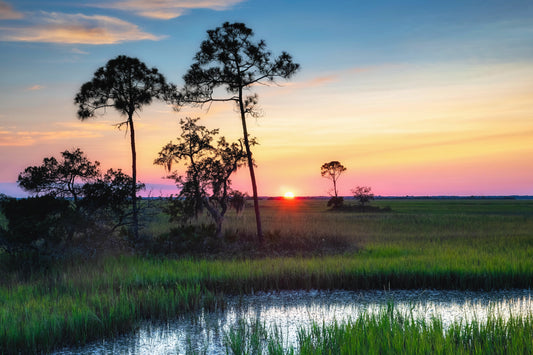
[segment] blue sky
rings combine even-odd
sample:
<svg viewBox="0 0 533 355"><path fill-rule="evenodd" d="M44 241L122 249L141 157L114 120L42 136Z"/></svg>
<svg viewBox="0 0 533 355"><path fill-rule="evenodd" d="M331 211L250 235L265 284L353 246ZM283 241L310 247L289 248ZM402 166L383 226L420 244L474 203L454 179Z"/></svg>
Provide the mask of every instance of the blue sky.
<svg viewBox="0 0 533 355"><path fill-rule="evenodd" d="M255 31L257 39L265 39L273 54L288 50L302 68L290 82L258 89L265 116L250 122L251 133L257 136L261 145L255 149L261 195L282 195L287 189L301 195L326 195L329 183L319 176L319 167L328 160L340 160L348 169L342 181L345 195L356 185L371 185L377 194L391 195L418 194L533 194L533 3L529 1L361 1L157 0L48 1L0 0L0 91L0 192L17 194L12 185L25 166L39 164L43 158L77 146L105 167L129 168L129 146L124 134L111 126L119 118L111 112L90 122L78 122L73 98L79 87L110 59L122 54L141 58L148 66L154 66L178 86L207 31L227 22L244 22ZM150 164L161 147L177 135L177 121L186 115L203 117L203 123L212 128L219 127L224 135L236 139L241 131L232 106L214 105L210 110L186 109L177 114L164 104L154 104L142 112L139 121L140 179L154 186L172 183L159 178L165 173ZM236 188L250 190L246 171L235 176Z"/></svg>

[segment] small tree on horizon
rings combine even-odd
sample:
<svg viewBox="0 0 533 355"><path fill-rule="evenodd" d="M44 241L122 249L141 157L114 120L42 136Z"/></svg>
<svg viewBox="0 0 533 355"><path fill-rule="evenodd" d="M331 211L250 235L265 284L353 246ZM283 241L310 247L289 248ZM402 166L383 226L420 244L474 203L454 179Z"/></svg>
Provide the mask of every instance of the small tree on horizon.
<svg viewBox="0 0 533 355"><path fill-rule="evenodd" d="M327 204L328 207L332 206L334 208L338 208L342 206L344 201L342 197L338 197L337 182L340 176L347 169L338 161L330 161L332 162L324 163L321 167L321 176L326 178L332 180L333 184L333 194Z"/></svg>
<svg viewBox="0 0 533 355"><path fill-rule="evenodd" d="M332 180L333 184L333 197L338 198L338 194L337 183L340 176L343 172L347 170L339 161L330 161L332 162L324 163L321 167L321 176L326 178Z"/></svg>
<svg viewBox="0 0 533 355"><path fill-rule="evenodd" d="M185 85L183 95L178 98L188 103L201 105L218 101L225 102L233 102L237 105L243 131L243 142L247 158L252 187L258 240L262 242L263 238L258 198L258 194L251 147L246 121L247 116L258 117L259 113L257 106L257 94L245 96L245 91L259 84L274 83L276 78L289 79L299 68L299 64L293 62L292 56L285 52L275 58L271 58L272 54L267 50L266 43L262 40L256 42L252 41L253 31L242 23L232 23L226 22L220 27L207 31L208 38L202 42L200 51L196 53L194 62L184 77ZM219 87L224 87L229 95L224 97L214 97L214 90Z"/></svg>
<svg viewBox="0 0 533 355"><path fill-rule="evenodd" d="M374 199L374 195L371 190L371 187L367 186L358 186L350 191L354 194L354 198L359 201L360 205L364 208L365 204L369 203L370 201Z"/></svg>
<svg viewBox="0 0 533 355"><path fill-rule="evenodd" d="M79 108L77 114L78 118L83 121L96 115L97 111L102 110L104 115L106 108L113 108L127 119L115 125L119 128L125 126L130 132L130 140L132 160L132 177L131 200L133 212L133 224L135 240L139 240L138 227L137 186L137 160L135 142L135 133L133 117L141 111L143 107L151 104L154 99L164 100L168 98L170 93L174 89L172 85L167 84L165 77L155 68L149 68L138 59L121 55L109 61L104 67L100 67L94 74L92 80L82 85L74 100Z"/></svg>

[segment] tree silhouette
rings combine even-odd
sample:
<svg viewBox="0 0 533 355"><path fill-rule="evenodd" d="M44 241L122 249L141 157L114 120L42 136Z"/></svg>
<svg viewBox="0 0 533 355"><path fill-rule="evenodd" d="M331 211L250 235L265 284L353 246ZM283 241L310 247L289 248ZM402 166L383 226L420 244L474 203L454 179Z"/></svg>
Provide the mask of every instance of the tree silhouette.
<svg viewBox="0 0 533 355"><path fill-rule="evenodd" d="M365 204L370 202L370 201L374 199L374 195L370 186L358 186L350 191L354 194L354 198L358 200L361 206L364 208Z"/></svg>
<svg viewBox="0 0 533 355"><path fill-rule="evenodd" d="M232 191L230 187L231 183L230 178L233 173L246 162L246 154L244 150L242 141L232 143L228 143L224 137L219 138L216 147L211 143L218 133L217 129L209 130L204 126L197 125L198 118L194 119L189 118L180 121L182 132L176 143L171 142L163 147L154 163L165 167L169 173L173 164L184 161L187 166L186 175L182 177L178 172L174 172L168 177L175 180L177 184L181 189L178 200L173 201L178 205L173 210L184 215L185 219L197 215L205 208L209 213L215 223L215 237L221 238L224 215L231 206ZM250 139L250 144L255 144L255 139Z"/></svg>
<svg viewBox="0 0 533 355"><path fill-rule="evenodd" d="M119 227L131 224L131 216L132 212L129 207L131 203L130 199L132 195L132 178L120 170L108 169L108 171L93 182L87 183L82 187L83 199L79 202L87 219L91 221L94 225L98 225L101 231L103 226L105 233L110 233ZM138 191L144 189L144 184L137 184L136 189Z"/></svg>
<svg viewBox="0 0 533 355"><path fill-rule="evenodd" d="M202 174L200 161L209 153L214 149L211 143L214 137L220 131L217 129L209 130L204 126L197 125L199 118L194 119L186 118L186 120L180 119L181 133L176 143L170 142L162 148L158 154L158 158L154 160L154 164L164 166L167 172L171 173L173 164L184 161L188 167L185 178L180 176L178 172L173 172L168 178L176 180L176 183L182 187L181 195L187 195L186 206L186 213L197 218L204 208L203 197L201 175Z"/></svg>
<svg viewBox="0 0 533 355"><path fill-rule="evenodd" d="M18 177L18 185L25 190L34 193L38 195L42 193L56 197L72 197L77 208L78 206L78 199L83 194L82 183L86 183L94 181L100 176L99 161L91 162L79 148L71 151L66 150L61 153L63 160L59 161L54 157L44 158L41 166L28 166Z"/></svg>
<svg viewBox="0 0 533 355"><path fill-rule="evenodd" d="M173 87L166 82L165 77L155 68L149 68L138 59L121 55L107 62L106 67L100 67L94 74L92 80L83 84L74 101L79 107L77 114L78 118L83 121L94 116L98 110L104 110L110 107L115 108L126 120L117 124L118 129L124 126L130 131L130 138L132 161L132 187L131 194L133 214L133 222L135 239L138 240L138 219L137 196L137 176L134 121L133 116L141 111L143 107L152 103L153 99L164 100Z"/></svg>
<svg viewBox="0 0 533 355"><path fill-rule="evenodd" d="M347 169L338 161L332 161L328 163L324 163L321 167L321 176L332 180L333 184L333 190L335 199L338 199L337 182L340 176Z"/></svg>
<svg viewBox="0 0 533 355"><path fill-rule="evenodd" d="M61 152L62 159L58 160L54 157L44 158L41 166L28 166L18 177L18 185L25 190L42 198L36 198L23 202L10 202L10 207L14 211L27 209L27 216L33 215L36 219L43 218L36 225L42 222L46 225L45 220L50 221L50 225L57 225L53 228L58 235L54 237L46 232L46 239L58 241L62 239L63 234L71 240L77 228L77 224L82 225L84 218L81 207L81 198L84 194L84 186L89 185L97 180L100 176L99 161L91 162L79 148L68 151ZM12 225L20 223L15 214L10 215ZM31 230L31 222L29 226L20 227L19 232ZM37 235L42 231L37 226L35 230ZM64 198L73 198L73 205L69 201ZM60 213L62 218L53 215ZM54 200L64 200L62 203ZM29 240L36 240L32 236ZM36 211L40 209L44 211Z"/></svg>
<svg viewBox="0 0 533 355"><path fill-rule="evenodd" d="M207 31L208 38L202 42L200 51L196 54L194 62L184 77L185 85L183 96L179 97L186 102L201 105L218 101L232 101L237 105L243 129L243 140L247 157L252 186L258 239L262 241L263 237L258 199L257 185L254 171L254 167L246 121L247 114L256 117L260 114L257 109L257 94L245 96L244 91L257 84L274 83L277 78L290 78L299 68L299 64L294 63L292 57L285 52L273 59L271 52L267 50L265 42L261 40L257 42L252 41L253 31L242 23L232 23L226 22L220 27ZM229 94L225 97L214 97L214 90L219 87L224 87Z"/></svg>

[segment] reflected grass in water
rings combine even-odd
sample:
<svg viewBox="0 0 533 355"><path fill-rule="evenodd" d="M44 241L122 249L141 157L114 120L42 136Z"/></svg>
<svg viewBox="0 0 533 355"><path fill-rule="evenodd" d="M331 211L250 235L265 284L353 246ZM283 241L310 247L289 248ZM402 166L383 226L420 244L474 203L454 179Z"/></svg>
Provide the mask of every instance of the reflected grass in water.
<svg viewBox="0 0 533 355"><path fill-rule="evenodd" d="M300 257L251 260L198 260L186 259L176 260L135 257L110 258L93 265L75 265L59 268L29 282L0 288L0 352L34 351L38 349L49 350L65 344L82 344L92 339L113 335L130 330L142 319L170 319L189 311L218 303L221 294L244 294L260 290L303 289L350 289L417 288L484 289L514 287L529 288L533 279L533 268L530 259L507 258L492 266L483 258L479 264L455 258L435 260L427 256L410 257L393 253L386 255L369 250L361 254L306 258Z"/></svg>
<svg viewBox="0 0 533 355"><path fill-rule="evenodd" d="M79 353L128 353L134 355L159 354L185 354L189 353L212 354L241 353L287 353L292 349L299 349L302 331L309 332L318 326L323 327L342 325L369 317L378 317L385 313L401 320L414 320L429 327L437 319L443 332L450 332L459 325L488 324L495 318L503 327L517 319L525 319L533 313L533 301L529 290L486 292L435 291L428 290L370 291L359 292L349 291L314 291L287 291L228 297L227 310L218 312L203 312L199 315L190 315L168 323L146 323L135 333L102 343L93 344L83 348L60 352L56 355L71 355ZM373 341L380 341L379 336Z"/></svg>
<svg viewBox="0 0 533 355"><path fill-rule="evenodd" d="M121 334L132 329L140 319L165 319L174 318L182 314L200 309L212 309L223 302L220 297L207 290L203 290L200 285L188 285L176 284L172 286L151 285L147 287L134 288L130 287L123 289L119 286L104 289L97 288L91 292L77 288L73 283L70 289L53 289L49 291L37 288L19 286L9 291L0 292L0 353L30 353L47 352L64 344L80 345L92 340Z"/></svg>
<svg viewBox="0 0 533 355"><path fill-rule="evenodd" d="M257 320L253 322L240 320L237 327L229 331L225 338L226 354L344 354L348 355L361 354L529 354L533 352L533 315L511 317L505 321L500 318L491 316L485 322L455 323L446 331L440 319L434 317L431 321L404 316L395 312L392 305L377 314L365 314L354 320L324 324L313 323L310 327L302 327L298 332L298 341L296 346L283 347L283 335L277 326L269 330Z"/></svg>

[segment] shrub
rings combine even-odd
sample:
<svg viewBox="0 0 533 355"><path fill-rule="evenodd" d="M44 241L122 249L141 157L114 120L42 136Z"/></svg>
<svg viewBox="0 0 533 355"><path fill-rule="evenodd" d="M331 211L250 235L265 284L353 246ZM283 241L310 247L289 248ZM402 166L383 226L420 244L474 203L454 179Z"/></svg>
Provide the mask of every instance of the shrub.
<svg viewBox="0 0 533 355"><path fill-rule="evenodd" d="M374 195L371 190L371 187L365 186L357 186L356 188L352 189L352 193L354 194L354 198L359 201L360 205L364 207L369 202L374 199Z"/></svg>
<svg viewBox="0 0 533 355"><path fill-rule="evenodd" d="M343 206L344 202L344 198L342 197L333 196L328 200L327 207L337 208L341 208Z"/></svg>
<svg viewBox="0 0 533 355"><path fill-rule="evenodd" d="M73 223L76 219L76 213L68 200L64 199L55 198L51 196L42 196L23 199L7 198L3 198L0 202L4 216L7 220L7 228L3 230L1 237L5 249L10 253L14 253L31 250L41 253L52 253L56 252L59 245L72 235L73 231Z"/></svg>

